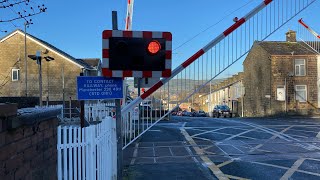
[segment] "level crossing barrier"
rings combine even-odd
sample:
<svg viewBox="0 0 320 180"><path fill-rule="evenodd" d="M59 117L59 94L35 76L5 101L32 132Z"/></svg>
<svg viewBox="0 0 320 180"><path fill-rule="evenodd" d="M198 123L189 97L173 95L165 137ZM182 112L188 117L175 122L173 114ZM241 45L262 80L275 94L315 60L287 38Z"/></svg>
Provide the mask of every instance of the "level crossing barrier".
<svg viewBox="0 0 320 180"><path fill-rule="evenodd" d="M320 35L315 31L301 19L298 20L300 26L298 26L298 30L297 34L300 40L304 42L306 46L307 46L312 49L312 50L318 54L320 54Z"/></svg>
<svg viewBox="0 0 320 180"><path fill-rule="evenodd" d="M181 106L187 104L189 109L193 109L203 103L198 101L203 94L208 94L211 90L212 86L217 82L217 77L221 75L224 71L228 69L238 61L244 59L244 57L255 44L263 41L269 37L275 32L291 20L299 13L311 5L317 0L264 0L254 8L241 18L235 17L232 25L215 38L172 71L172 76L168 78L163 78L144 93L129 104L122 108L122 121L123 127L131 127L126 125L132 122L130 119L136 108L143 105L151 99L153 102L160 101L161 106L158 111L148 110L152 116L148 118L142 117L137 123L140 125L135 125L137 133L123 139L124 149L128 146L159 121L168 117L172 111L180 110ZM212 109L211 98L210 94L207 99L209 109Z"/></svg>

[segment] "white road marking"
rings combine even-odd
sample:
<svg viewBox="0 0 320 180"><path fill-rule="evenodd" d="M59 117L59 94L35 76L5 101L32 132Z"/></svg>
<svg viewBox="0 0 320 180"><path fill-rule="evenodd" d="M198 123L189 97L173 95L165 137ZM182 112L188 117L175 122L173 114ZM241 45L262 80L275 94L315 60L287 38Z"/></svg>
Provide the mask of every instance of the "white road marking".
<svg viewBox="0 0 320 180"><path fill-rule="evenodd" d="M292 176L294 172L298 170L299 166L302 164L305 159L306 158L301 158L299 159L293 164L291 168L289 168L283 176L282 176L280 180L287 180Z"/></svg>
<svg viewBox="0 0 320 180"><path fill-rule="evenodd" d="M320 124L318 125L314 124L310 125L304 125L288 124L286 125L261 125L261 127L289 127L287 126L301 127L316 128L320 128ZM196 126L192 127L186 127L183 129L215 129L218 127L216 126L209 126L203 127ZM242 125L243 126L225 126L225 128L245 128L249 126L249 125L246 124L246 126Z"/></svg>
<svg viewBox="0 0 320 180"><path fill-rule="evenodd" d="M266 166L273 167L281 169L285 169L288 170L291 168L276 165L264 163L258 162L252 162L252 163ZM306 171L297 169L295 172L299 172L301 173L308 174L316 176L320 176L320 174Z"/></svg>
<svg viewBox="0 0 320 180"><path fill-rule="evenodd" d="M320 159L308 158L306 158L307 160L318 161L320 162Z"/></svg>
<svg viewBox="0 0 320 180"><path fill-rule="evenodd" d="M260 144L256 146L249 151L250 152L252 152L262 147L264 144ZM286 128L279 132L279 133L283 133L287 131L288 130L294 126L290 126ZM273 140L277 138L278 136L277 135L273 135L269 140Z"/></svg>
<svg viewBox="0 0 320 180"><path fill-rule="evenodd" d="M251 180L249 179L248 179L240 177L230 175L226 175L227 177L231 179L242 180Z"/></svg>
<svg viewBox="0 0 320 180"><path fill-rule="evenodd" d="M316 176L320 176L320 174L318 173L310 172L302 170L298 170L295 172L299 172L312 175Z"/></svg>
<svg viewBox="0 0 320 180"><path fill-rule="evenodd" d="M184 122L182 126L182 127L186 127L185 126L187 122Z"/></svg>
<svg viewBox="0 0 320 180"><path fill-rule="evenodd" d="M194 137L192 138L202 140L207 141L211 141L209 142L213 141L210 139L198 137Z"/></svg>
<svg viewBox="0 0 320 180"><path fill-rule="evenodd" d="M227 135L231 135L231 136L234 134L225 133L213 132L211 133L218 134ZM253 140L256 140L256 138L249 137L245 136L238 136L240 137Z"/></svg>
<svg viewBox="0 0 320 180"><path fill-rule="evenodd" d="M217 131L224 129L225 129L225 127L221 127L223 128L219 128L214 130L207 131L200 133L192 135L191 137L194 137L205 134Z"/></svg>
<svg viewBox="0 0 320 180"><path fill-rule="evenodd" d="M154 158L154 163L156 163L157 162L155 156L155 146L153 142L153 149L152 147L153 151L153 155L154 157L153 160Z"/></svg>
<svg viewBox="0 0 320 180"><path fill-rule="evenodd" d="M281 169L287 169L288 171L289 168L281 166L271 164L259 162L250 162L252 163L266 166L273 167Z"/></svg>
<svg viewBox="0 0 320 180"><path fill-rule="evenodd" d="M138 151L139 143L136 143L135 145L135 149L133 153L133 157L130 163L130 165L132 165L136 162L135 161L138 154Z"/></svg>
<svg viewBox="0 0 320 180"><path fill-rule="evenodd" d="M170 153L173 157L174 155L172 151L170 146L169 149Z"/></svg>
<svg viewBox="0 0 320 180"><path fill-rule="evenodd" d="M161 130L157 130L156 130L151 129L147 131L151 132L161 132Z"/></svg>
<svg viewBox="0 0 320 180"><path fill-rule="evenodd" d="M228 160L230 161L226 161L216 166L219 168L220 168L233 162L233 160Z"/></svg>
<svg viewBox="0 0 320 180"><path fill-rule="evenodd" d="M232 136L228 138L224 139L226 140L230 140L236 137L240 137L242 135L252 131L256 130L256 128L252 129L251 129L240 133Z"/></svg>
<svg viewBox="0 0 320 180"><path fill-rule="evenodd" d="M315 136L318 138L320 138L320 132Z"/></svg>

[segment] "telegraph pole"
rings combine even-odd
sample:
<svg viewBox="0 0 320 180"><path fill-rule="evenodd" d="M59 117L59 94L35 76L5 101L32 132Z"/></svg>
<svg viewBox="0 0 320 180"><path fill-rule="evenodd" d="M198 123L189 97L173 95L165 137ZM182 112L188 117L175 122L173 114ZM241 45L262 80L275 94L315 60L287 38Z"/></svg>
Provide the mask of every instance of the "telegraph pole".
<svg viewBox="0 0 320 180"><path fill-rule="evenodd" d="M25 95L27 98L28 94L28 89L27 80L28 82L27 77L27 50L26 35L26 28L28 24L26 21L24 24L24 32L25 36L24 39L24 43L25 59Z"/></svg>

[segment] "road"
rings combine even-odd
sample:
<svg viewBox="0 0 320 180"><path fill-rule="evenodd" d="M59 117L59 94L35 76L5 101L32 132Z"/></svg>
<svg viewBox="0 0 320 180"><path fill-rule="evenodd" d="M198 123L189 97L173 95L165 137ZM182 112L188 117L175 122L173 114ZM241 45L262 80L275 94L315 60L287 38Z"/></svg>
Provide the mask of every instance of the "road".
<svg viewBox="0 0 320 180"><path fill-rule="evenodd" d="M277 118L220 118L198 117L172 117L171 121L161 121L134 143L125 150L124 155L125 173L126 179L139 180L156 179L175 180L179 179L183 180L232 179L315 179L320 179L320 119L316 118L297 117Z"/></svg>

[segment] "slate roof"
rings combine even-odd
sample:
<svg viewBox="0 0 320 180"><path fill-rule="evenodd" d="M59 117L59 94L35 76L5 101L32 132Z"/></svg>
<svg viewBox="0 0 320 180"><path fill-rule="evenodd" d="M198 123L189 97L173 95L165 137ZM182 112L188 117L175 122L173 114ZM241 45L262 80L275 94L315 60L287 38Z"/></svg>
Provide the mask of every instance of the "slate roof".
<svg viewBox="0 0 320 180"><path fill-rule="evenodd" d="M303 42L294 42L276 41L264 41L262 42L255 42L260 46L272 55L292 55L292 51L294 54L295 55L317 55L318 53L316 52L311 48Z"/></svg>
<svg viewBox="0 0 320 180"><path fill-rule="evenodd" d="M85 60L81 59L77 59L65 52L57 48L51 44L36 37L28 33L27 32L27 36L28 36L42 44L54 50L67 58L83 67L86 69L96 69L90 65L92 64L87 63ZM16 32L20 32L20 33L24 34L24 31L18 29L14 31L1 39L1 40L6 38L8 36Z"/></svg>

